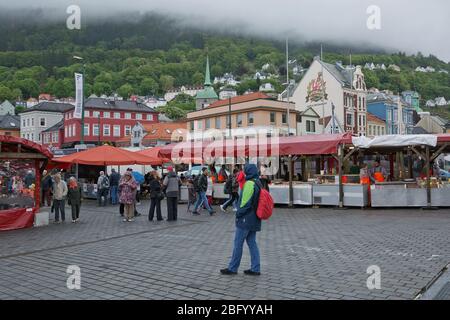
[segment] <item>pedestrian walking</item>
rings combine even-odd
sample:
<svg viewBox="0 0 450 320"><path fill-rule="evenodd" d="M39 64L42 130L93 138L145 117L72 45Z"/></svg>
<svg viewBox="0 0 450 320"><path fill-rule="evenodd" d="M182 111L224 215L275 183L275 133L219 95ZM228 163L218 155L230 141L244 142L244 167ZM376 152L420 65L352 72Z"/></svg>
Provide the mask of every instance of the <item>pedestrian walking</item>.
<svg viewBox="0 0 450 320"><path fill-rule="evenodd" d="M149 221L153 221L154 214L156 208L156 211L157 221L161 221L163 220L161 212L161 201L164 196L162 192L162 189L160 180L158 175L156 171L153 171L149 179L149 185L151 202L149 212Z"/></svg>
<svg viewBox="0 0 450 320"><path fill-rule="evenodd" d="M170 165L167 169L169 171L165 178L164 177L163 185L167 199L167 210L168 212L167 217L167 221L176 221L177 219L178 200L179 190L181 183L179 179L173 169Z"/></svg>
<svg viewBox="0 0 450 320"><path fill-rule="evenodd" d="M240 172L236 169L234 169L233 173L234 174L229 176L227 181L225 185L225 190L230 196L228 200L223 204L220 207L223 212L226 212L227 208L232 205L233 205L234 212L235 211L237 211L237 205L234 204L238 202L239 196L239 184L237 181L237 174Z"/></svg>
<svg viewBox="0 0 450 320"><path fill-rule="evenodd" d="M111 204L113 205L117 205L119 201L118 200L118 187L121 176L115 169L112 169L111 171L110 182L110 190Z"/></svg>
<svg viewBox="0 0 450 320"><path fill-rule="evenodd" d="M207 169L208 168L204 167L202 169L202 173L196 178L197 200L197 201L194 208L193 214L198 215L198 210L199 206L203 203L203 204L208 211L211 216L215 213L214 211L209 204L206 195L206 193L208 189L208 176Z"/></svg>
<svg viewBox="0 0 450 320"><path fill-rule="evenodd" d="M43 206L48 205L46 206L51 206L52 194L53 180L52 176L46 171L48 170L44 170L43 173L42 184L41 182L43 192L42 203Z"/></svg>
<svg viewBox="0 0 450 320"><path fill-rule="evenodd" d="M61 175L58 173L54 175L53 194L53 199L55 215L55 223L60 223L60 213L61 215L61 221L65 223L65 201L68 191L67 185L66 182L61 179Z"/></svg>
<svg viewBox="0 0 450 320"><path fill-rule="evenodd" d="M124 174L119 183L119 200L124 206L124 216L123 222L129 222L133 221L135 206L135 193L137 188L137 184L132 175L130 171L124 172Z"/></svg>
<svg viewBox="0 0 450 320"><path fill-rule="evenodd" d="M98 206L106 206L107 204L107 199L109 191L110 186L110 182L108 177L105 175L104 171L100 171L100 175L97 182L98 198ZM104 200L101 199L104 198Z"/></svg>
<svg viewBox="0 0 450 320"><path fill-rule="evenodd" d="M72 177L69 179L67 199L68 197L68 203L71 207L72 219L72 223L78 222L79 220L80 209L81 203L81 189L75 177Z"/></svg>
<svg viewBox="0 0 450 320"><path fill-rule="evenodd" d="M239 208L236 214L236 229L234 243L234 247L232 257L227 268L219 270L221 273L227 275L233 275L237 273L242 257L244 240L246 241L249 248L251 259L251 268L244 271L244 274L251 275L260 275L260 259L259 250L256 241L256 232L261 231L261 221L256 214L260 192L261 183L258 178L258 170L255 164L247 164L244 169L246 182L245 182L242 194L239 199Z"/></svg>

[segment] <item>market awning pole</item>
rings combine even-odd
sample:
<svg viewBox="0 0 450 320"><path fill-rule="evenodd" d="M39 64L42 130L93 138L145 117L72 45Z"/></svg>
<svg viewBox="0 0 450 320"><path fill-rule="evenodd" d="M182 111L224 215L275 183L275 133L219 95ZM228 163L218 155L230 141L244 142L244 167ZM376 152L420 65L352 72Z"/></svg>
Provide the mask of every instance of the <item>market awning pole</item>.
<svg viewBox="0 0 450 320"><path fill-rule="evenodd" d="M289 155L289 193L289 207L293 207L293 166L292 155Z"/></svg>
<svg viewBox="0 0 450 320"><path fill-rule="evenodd" d="M344 207L343 202L344 198L343 183L343 165L344 159L343 148L343 144L339 145L338 153L339 177L339 208L343 208Z"/></svg>
<svg viewBox="0 0 450 320"><path fill-rule="evenodd" d="M427 189L427 207L430 208L431 208L431 192L430 173L430 153L429 146L427 146L426 149L426 169L427 185L426 183Z"/></svg>

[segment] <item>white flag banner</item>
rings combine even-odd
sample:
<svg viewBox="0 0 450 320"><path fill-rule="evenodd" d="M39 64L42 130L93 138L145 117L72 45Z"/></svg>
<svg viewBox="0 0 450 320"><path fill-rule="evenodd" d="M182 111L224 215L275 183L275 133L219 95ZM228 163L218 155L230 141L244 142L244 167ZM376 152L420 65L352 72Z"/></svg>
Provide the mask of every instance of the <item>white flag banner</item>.
<svg viewBox="0 0 450 320"><path fill-rule="evenodd" d="M73 117L76 118L82 118L83 106L82 104L83 100L83 74L77 73L75 73L75 81L76 99L75 108Z"/></svg>

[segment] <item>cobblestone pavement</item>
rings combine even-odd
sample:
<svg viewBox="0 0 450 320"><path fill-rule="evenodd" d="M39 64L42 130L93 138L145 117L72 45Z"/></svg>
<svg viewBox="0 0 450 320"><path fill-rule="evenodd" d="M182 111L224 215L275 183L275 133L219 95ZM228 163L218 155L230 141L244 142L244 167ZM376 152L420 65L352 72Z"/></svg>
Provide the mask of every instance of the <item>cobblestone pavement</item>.
<svg viewBox="0 0 450 320"><path fill-rule="evenodd" d="M179 206L179 220L175 222L149 222L146 214L149 204L145 202L137 209L145 214L132 223L123 223L116 207L99 208L89 201L83 204L80 224L69 223L0 233L0 299L413 299L450 260L450 210L429 211L413 210L344 210L301 208L292 209L277 208L271 220L263 223L263 231L257 235L261 254L262 275L258 277L245 276L242 271L250 266L248 251L245 247L240 272L236 277L219 275L219 269L227 266L231 254L234 231L233 213L218 213L211 217L205 214L195 217L187 213L185 204ZM78 265L81 269L81 290L69 290L66 285L68 275L65 271L69 265ZM367 267L377 264L381 271L381 289L369 290L367 286Z"/></svg>

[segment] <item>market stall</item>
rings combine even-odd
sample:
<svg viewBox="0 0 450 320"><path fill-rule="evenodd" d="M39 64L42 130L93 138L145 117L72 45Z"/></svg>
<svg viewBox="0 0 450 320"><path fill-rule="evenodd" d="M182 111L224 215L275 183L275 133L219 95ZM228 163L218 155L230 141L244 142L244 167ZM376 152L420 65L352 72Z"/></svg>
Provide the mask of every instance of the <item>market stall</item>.
<svg viewBox="0 0 450 320"><path fill-rule="evenodd" d="M39 210L40 204L40 186L41 174L49 159L53 157L52 153L47 149L31 141L16 137L0 135L0 230L10 230L29 227L33 226L35 215Z"/></svg>
<svg viewBox="0 0 450 320"><path fill-rule="evenodd" d="M433 175L434 171L432 166L434 161L441 153L450 151L450 134L445 134L441 135L394 135L377 137L373 139L368 139L363 137L353 138L353 145L365 154L369 154L390 155L390 159L402 159L406 156L408 160L408 169L402 169L403 161L397 161L397 168L395 171L393 163L391 166L390 181L376 182L370 186L371 207L443 207L450 206L450 182ZM417 173L415 174L412 162L422 164Z"/></svg>
<svg viewBox="0 0 450 320"><path fill-rule="evenodd" d="M66 164L86 165L85 171L89 171L88 178L84 178L81 182L83 196L87 198L97 198L97 187L96 178L98 178L98 173L102 170L106 172L105 167L109 165L125 165L142 164L157 165L162 161L158 158L152 157L135 152L128 151L123 149L107 145L103 145L98 147L79 152L60 158L54 159L54 162Z"/></svg>

